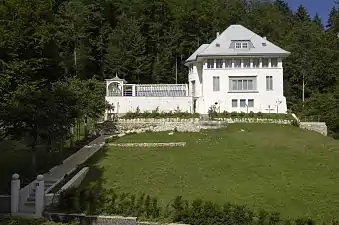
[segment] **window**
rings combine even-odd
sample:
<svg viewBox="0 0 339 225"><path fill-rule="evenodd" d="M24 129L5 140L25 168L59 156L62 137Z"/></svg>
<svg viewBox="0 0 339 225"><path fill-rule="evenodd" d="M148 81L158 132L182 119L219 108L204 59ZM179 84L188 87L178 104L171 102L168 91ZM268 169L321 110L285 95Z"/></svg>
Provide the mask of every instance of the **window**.
<svg viewBox="0 0 339 225"><path fill-rule="evenodd" d="M240 99L240 107L242 108L247 107L246 103L246 99Z"/></svg>
<svg viewBox="0 0 339 225"><path fill-rule="evenodd" d="M242 47L242 43L240 42L236 42L236 46L235 44L236 49L241 49Z"/></svg>
<svg viewBox="0 0 339 225"><path fill-rule="evenodd" d="M225 67L228 68L232 68L232 60L230 59L226 59L225 62Z"/></svg>
<svg viewBox="0 0 339 225"><path fill-rule="evenodd" d="M274 68L278 67L278 62L277 58L272 58L271 61L271 67L275 67Z"/></svg>
<svg viewBox="0 0 339 225"><path fill-rule="evenodd" d="M254 99L248 99L248 104L247 104L249 108L253 108L254 106Z"/></svg>
<svg viewBox="0 0 339 225"><path fill-rule="evenodd" d="M220 78L218 76L214 76L213 79L213 91L216 92L220 91Z"/></svg>
<svg viewBox="0 0 339 225"><path fill-rule="evenodd" d="M271 76L266 76L266 90L269 91L273 90L273 77Z"/></svg>
<svg viewBox="0 0 339 225"><path fill-rule="evenodd" d="M248 43L247 42L243 42L242 44L242 48L247 49L248 47Z"/></svg>
<svg viewBox="0 0 339 225"><path fill-rule="evenodd" d="M232 108L237 108L238 106L238 100L236 99L232 99Z"/></svg>
<svg viewBox="0 0 339 225"><path fill-rule="evenodd" d="M234 59L234 67L237 68L241 68L241 59Z"/></svg>
<svg viewBox="0 0 339 225"><path fill-rule="evenodd" d="M250 66L250 59L246 58L248 59L243 59L243 67L245 68L249 68Z"/></svg>
<svg viewBox="0 0 339 225"><path fill-rule="evenodd" d="M260 64L260 59L258 58L254 58L253 61L253 67L255 68L259 68Z"/></svg>
<svg viewBox="0 0 339 225"><path fill-rule="evenodd" d="M214 59L210 59L208 60L207 61L207 68L214 68Z"/></svg>
<svg viewBox="0 0 339 225"><path fill-rule="evenodd" d="M269 62L268 58L262 58L262 66L263 68L267 68L269 66Z"/></svg>
<svg viewBox="0 0 339 225"><path fill-rule="evenodd" d="M216 59L216 68L222 68L223 67L223 63L222 59Z"/></svg>
<svg viewBox="0 0 339 225"><path fill-rule="evenodd" d="M248 49L249 47L249 42L247 41L236 41L235 44L235 48L238 49Z"/></svg>
<svg viewBox="0 0 339 225"><path fill-rule="evenodd" d="M192 91L192 96L195 96L195 81L191 81Z"/></svg>
<svg viewBox="0 0 339 225"><path fill-rule="evenodd" d="M230 91L255 91L256 89L256 77L231 77L229 78L230 84Z"/></svg>

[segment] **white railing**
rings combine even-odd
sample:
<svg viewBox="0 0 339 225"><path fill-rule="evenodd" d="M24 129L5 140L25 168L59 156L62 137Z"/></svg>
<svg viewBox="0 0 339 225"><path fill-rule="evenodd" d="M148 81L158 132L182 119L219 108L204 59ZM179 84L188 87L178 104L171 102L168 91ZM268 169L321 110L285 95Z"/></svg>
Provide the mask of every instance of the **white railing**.
<svg viewBox="0 0 339 225"><path fill-rule="evenodd" d="M113 91L109 90L108 91L107 95L108 97L117 96L134 96L153 97L178 97L189 96L188 84L127 84L122 87L121 95L113 94Z"/></svg>

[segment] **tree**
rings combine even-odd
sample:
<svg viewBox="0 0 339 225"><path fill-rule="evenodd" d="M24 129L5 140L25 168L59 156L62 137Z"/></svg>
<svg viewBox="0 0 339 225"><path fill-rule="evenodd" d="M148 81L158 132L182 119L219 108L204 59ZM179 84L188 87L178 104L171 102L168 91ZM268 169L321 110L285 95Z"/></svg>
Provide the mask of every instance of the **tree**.
<svg viewBox="0 0 339 225"><path fill-rule="evenodd" d="M327 20L327 25L326 27L331 30L332 29L335 27L336 20L338 16L338 12L335 6L333 6L329 14L328 21Z"/></svg>
<svg viewBox="0 0 339 225"><path fill-rule="evenodd" d="M322 23L322 21L319 15L317 13L313 19L313 21L319 28L324 29L324 27Z"/></svg>
<svg viewBox="0 0 339 225"><path fill-rule="evenodd" d="M296 19L300 21L308 21L312 20L310 18L310 16L306 9L303 5L300 5L297 10L296 14L295 15Z"/></svg>

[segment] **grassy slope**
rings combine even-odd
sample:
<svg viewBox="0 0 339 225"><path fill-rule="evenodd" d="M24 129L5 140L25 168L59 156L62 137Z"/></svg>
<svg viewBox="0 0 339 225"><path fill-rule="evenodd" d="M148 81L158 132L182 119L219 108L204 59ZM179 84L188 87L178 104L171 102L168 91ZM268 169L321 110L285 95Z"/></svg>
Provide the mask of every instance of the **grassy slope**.
<svg viewBox="0 0 339 225"><path fill-rule="evenodd" d="M166 204L177 195L182 195L186 198L191 199L200 198L212 200L221 203L230 202L249 205L257 209L265 209L279 212L286 216L309 216L318 220L328 219L337 214L339 207L339 142L312 132L304 131L295 127L269 124L233 124L224 130L207 131L200 133L175 133L172 137L165 133L148 133L126 136L118 141L123 142L140 142L187 141L186 148L138 149L110 149L106 152L106 156L98 162L91 173L94 182L90 182L91 175L85 185L90 185L96 182L101 176L105 187L127 192L146 193L159 197ZM99 168L103 174L97 173ZM240 129L246 129L242 133Z"/></svg>

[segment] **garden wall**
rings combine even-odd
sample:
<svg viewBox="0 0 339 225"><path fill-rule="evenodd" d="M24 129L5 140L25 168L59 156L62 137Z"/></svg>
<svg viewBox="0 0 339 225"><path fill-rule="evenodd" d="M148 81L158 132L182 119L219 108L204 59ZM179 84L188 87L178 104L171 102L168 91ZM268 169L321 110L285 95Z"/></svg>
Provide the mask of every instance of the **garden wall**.
<svg viewBox="0 0 339 225"><path fill-rule="evenodd" d="M308 130L317 132L324 135L325 136L327 136L327 126L325 122L300 122L300 128Z"/></svg>
<svg viewBox="0 0 339 225"><path fill-rule="evenodd" d="M56 222L68 222L76 220L80 222L80 225L161 225L160 223L146 222L139 222L137 221L137 217L133 217L111 216L93 216L81 214L73 214L51 213L45 213L45 215L44 215L46 219L50 219ZM180 225L180 224L170 223L172 224L167 224L170 225Z"/></svg>
<svg viewBox="0 0 339 225"><path fill-rule="evenodd" d="M228 123L224 121L202 121L198 118L181 119L179 118L163 118L159 119L151 118L137 118L135 119L119 119L117 126L119 132L122 133L126 132L127 133L141 133L146 131L157 132L167 131L171 131L175 130L179 132L198 132L202 129L215 129L225 127Z"/></svg>

